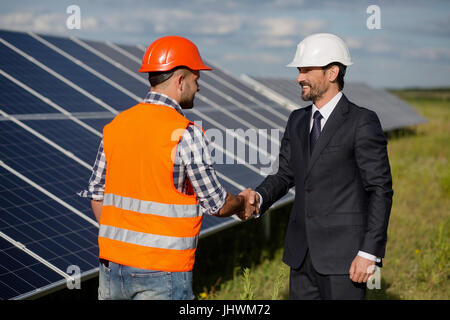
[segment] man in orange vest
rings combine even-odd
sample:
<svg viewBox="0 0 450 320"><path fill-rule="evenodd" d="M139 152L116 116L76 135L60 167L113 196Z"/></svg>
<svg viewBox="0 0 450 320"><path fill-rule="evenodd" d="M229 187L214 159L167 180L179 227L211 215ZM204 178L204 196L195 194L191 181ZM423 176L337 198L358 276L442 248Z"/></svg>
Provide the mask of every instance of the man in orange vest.
<svg viewBox="0 0 450 320"><path fill-rule="evenodd" d="M236 196L226 192L218 180L213 167L208 147L208 141L202 129L187 119L181 110L192 108L194 97L199 88L197 81L201 70L212 70L203 62L195 44L183 37L169 36L158 39L149 46L144 55L140 72L148 72L151 89L144 101L122 112L104 127L102 140L88 188L79 195L91 198L92 208L100 226L98 239L100 263L99 274L99 299L192 299L192 272L198 238L204 213L222 217L238 214L244 220L260 207L258 203L251 203L242 195Z"/></svg>

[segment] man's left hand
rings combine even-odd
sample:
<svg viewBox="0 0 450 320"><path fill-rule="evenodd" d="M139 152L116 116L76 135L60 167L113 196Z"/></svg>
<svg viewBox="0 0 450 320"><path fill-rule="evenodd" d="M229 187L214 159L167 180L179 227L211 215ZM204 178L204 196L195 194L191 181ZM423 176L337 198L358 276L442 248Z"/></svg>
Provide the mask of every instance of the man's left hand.
<svg viewBox="0 0 450 320"><path fill-rule="evenodd" d="M375 262L357 255L353 261L352 263L349 271L351 280L354 282L362 283L366 283L368 279L375 271Z"/></svg>

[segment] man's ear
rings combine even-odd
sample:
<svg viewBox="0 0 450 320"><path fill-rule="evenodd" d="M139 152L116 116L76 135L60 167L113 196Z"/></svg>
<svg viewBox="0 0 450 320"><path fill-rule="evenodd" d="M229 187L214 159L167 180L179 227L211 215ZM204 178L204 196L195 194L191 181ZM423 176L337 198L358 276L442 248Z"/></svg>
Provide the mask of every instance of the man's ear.
<svg viewBox="0 0 450 320"><path fill-rule="evenodd" d="M332 65L328 70L329 77L328 78L330 82L332 82L336 81L337 78L339 73L339 67L336 65Z"/></svg>
<svg viewBox="0 0 450 320"><path fill-rule="evenodd" d="M174 78L175 85L177 89L181 90L183 89L184 81L183 83L184 78L184 74L180 72L181 73L176 73L174 74L175 80Z"/></svg>

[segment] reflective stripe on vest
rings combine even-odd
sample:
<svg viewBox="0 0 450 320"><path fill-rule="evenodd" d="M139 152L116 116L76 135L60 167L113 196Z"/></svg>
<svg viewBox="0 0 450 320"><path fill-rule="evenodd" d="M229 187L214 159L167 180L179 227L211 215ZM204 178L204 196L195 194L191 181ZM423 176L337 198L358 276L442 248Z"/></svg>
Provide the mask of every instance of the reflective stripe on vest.
<svg viewBox="0 0 450 320"><path fill-rule="evenodd" d="M139 200L127 197L125 197L109 193L105 193L104 196L103 205L108 206L110 205L120 209L132 211L144 214L152 214L167 217L197 217L203 214L201 212L196 204L191 205L185 204L181 205L171 204L164 204L156 202L150 201Z"/></svg>
<svg viewBox="0 0 450 320"><path fill-rule="evenodd" d="M105 225L101 225L99 231L99 236L110 239L138 245L148 247L165 249L184 250L193 249L197 247L198 236L182 238L178 237L163 236L145 233L137 232Z"/></svg>

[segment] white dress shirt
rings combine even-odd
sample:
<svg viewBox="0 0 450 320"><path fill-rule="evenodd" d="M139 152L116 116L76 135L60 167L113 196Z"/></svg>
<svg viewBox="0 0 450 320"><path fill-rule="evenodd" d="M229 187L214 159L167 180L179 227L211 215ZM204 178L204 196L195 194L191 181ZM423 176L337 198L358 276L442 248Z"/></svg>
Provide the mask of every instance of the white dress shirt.
<svg viewBox="0 0 450 320"><path fill-rule="evenodd" d="M321 123L321 131L322 131L328 119L342 96L342 92L338 92L331 100L319 109L315 104L312 105L312 109L310 123L310 133L313 125L313 115L318 109L322 116ZM379 262L381 261L381 259L371 254L359 250L358 255L369 260ZM258 193L260 200L260 207L263 201L262 196ZM259 218L259 215L255 216Z"/></svg>
<svg viewBox="0 0 450 320"><path fill-rule="evenodd" d="M317 108L315 104L312 105L312 109L310 123L310 132L311 132L313 125L313 117L314 113L318 110L322 116L321 123L321 131L322 131L324 127L326 122L330 116L332 112L341 98L342 96L342 92L338 92L329 102L319 109Z"/></svg>

